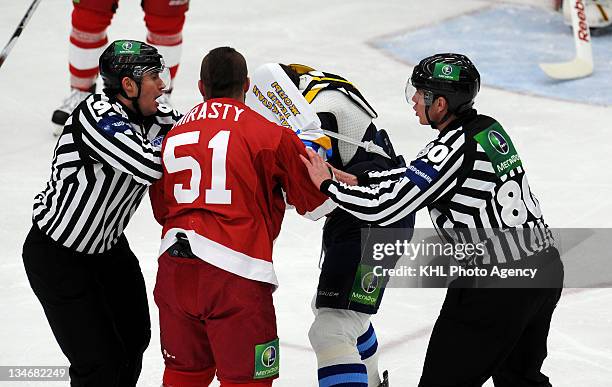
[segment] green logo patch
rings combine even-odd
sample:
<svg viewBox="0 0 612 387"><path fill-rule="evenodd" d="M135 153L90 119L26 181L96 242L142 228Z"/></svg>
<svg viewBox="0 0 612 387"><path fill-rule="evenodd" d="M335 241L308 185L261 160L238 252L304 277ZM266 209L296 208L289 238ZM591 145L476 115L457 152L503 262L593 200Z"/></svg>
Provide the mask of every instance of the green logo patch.
<svg viewBox="0 0 612 387"><path fill-rule="evenodd" d="M494 169L497 176L502 176L514 169L522 165L521 160L510 138L503 128L499 123L495 123L488 128L478 133L474 138L482 147L491 161Z"/></svg>
<svg viewBox="0 0 612 387"><path fill-rule="evenodd" d="M350 301L368 305L374 305L376 304L380 294L380 283L382 279L377 276L373 273L373 267L361 264L358 268L350 295Z"/></svg>
<svg viewBox="0 0 612 387"><path fill-rule="evenodd" d="M140 54L141 46L140 42L129 41L119 41L115 42L114 51L116 55L135 55Z"/></svg>
<svg viewBox="0 0 612 387"><path fill-rule="evenodd" d="M447 80L458 81L460 78L461 67L455 65L443 63L436 63L434 68L433 75L434 78L442 79Z"/></svg>
<svg viewBox="0 0 612 387"><path fill-rule="evenodd" d="M255 346L255 362L254 379L258 379L267 378L278 375L279 371L279 340L278 338L267 343L261 344Z"/></svg>

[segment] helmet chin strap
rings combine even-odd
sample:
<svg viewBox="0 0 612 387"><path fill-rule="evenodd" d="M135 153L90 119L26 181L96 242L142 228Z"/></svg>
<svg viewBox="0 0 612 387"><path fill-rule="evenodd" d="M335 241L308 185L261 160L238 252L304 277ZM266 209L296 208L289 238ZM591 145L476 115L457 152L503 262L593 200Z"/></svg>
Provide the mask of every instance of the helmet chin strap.
<svg viewBox="0 0 612 387"><path fill-rule="evenodd" d="M120 93L123 97L124 97L132 102L132 105L135 111L138 115L143 116L143 114L138 103L138 100L141 94L141 86L139 81L134 81L137 86L138 91L136 96L134 97L129 97L123 88L122 86Z"/></svg>
<svg viewBox="0 0 612 387"><path fill-rule="evenodd" d="M428 122L430 126L434 129L439 129L439 125L443 124L449 119L452 114L452 113L447 111L443 118L440 120L436 122L431 119L429 114L429 110L432 106L431 103L430 105L426 105L425 114Z"/></svg>

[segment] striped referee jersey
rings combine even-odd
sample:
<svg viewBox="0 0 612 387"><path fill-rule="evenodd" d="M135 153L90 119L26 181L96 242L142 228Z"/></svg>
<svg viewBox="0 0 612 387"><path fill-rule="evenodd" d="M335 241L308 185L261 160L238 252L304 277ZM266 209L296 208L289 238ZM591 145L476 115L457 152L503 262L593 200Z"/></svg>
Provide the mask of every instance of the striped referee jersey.
<svg viewBox="0 0 612 387"><path fill-rule="evenodd" d="M359 186L350 186L331 180L324 181L320 189L347 211L361 219L384 226L389 225L422 208L427 208L435 228L447 240L453 242L471 242L475 239L487 242L488 255L483 263L500 263L532 255L551 246L554 242L551 234L544 222L539 202L531 191L521 160L510 138L501 125L491 117L479 115L473 109L441 131L436 139L428 144L407 167L378 172L371 172L358 176ZM458 231L468 229L468 233Z"/></svg>
<svg viewBox="0 0 612 387"><path fill-rule="evenodd" d="M164 105L160 105L155 115L143 118L132 112L115 99L95 93L79 104L67 121L55 149L51 169L51 176L44 190L34 198L33 222L47 235L62 245L82 253L91 254L103 253L114 245L123 232L150 185L162 177L160 154L163 137L180 117L176 111Z"/></svg>

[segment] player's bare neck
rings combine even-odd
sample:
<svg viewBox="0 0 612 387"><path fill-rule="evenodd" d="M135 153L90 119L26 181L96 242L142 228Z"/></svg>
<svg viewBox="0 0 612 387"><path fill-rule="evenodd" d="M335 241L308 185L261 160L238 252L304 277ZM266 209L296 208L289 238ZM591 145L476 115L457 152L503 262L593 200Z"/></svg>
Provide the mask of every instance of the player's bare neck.
<svg viewBox="0 0 612 387"><path fill-rule="evenodd" d="M211 98L207 98L205 95L203 98L204 102L208 101L209 99L220 98L224 98L233 99L239 102L244 103L245 103L245 96L242 92L242 94L236 95L220 96Z"/></svg>

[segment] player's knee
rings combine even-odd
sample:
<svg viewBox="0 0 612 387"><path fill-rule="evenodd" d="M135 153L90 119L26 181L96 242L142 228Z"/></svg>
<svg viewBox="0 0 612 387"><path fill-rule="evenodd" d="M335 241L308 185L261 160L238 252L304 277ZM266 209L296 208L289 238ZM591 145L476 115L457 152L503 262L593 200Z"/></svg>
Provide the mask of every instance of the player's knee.
<svg viewBox="0 0 612 387"><path fill-rule="evenodd" d="M175 1L170 2L166 0L144 0L142 5L145 15L144 19L147 29L153 34L172 35L181 32L185 21L185 14L188 9L189 4L189 0Z"/></svg>
<svg viewBox="0 0 612 387"><path fill-rule="evenodd" d="M72 26L80 31L95 32L100 32L105 30L110 24L114 13L108 13L75 7L72 13Z"/></svg>
<svg viewBox="0 0 612 387"><path fill-rule="evenodd" d="M115 9L112 1L95 2L93 1L82 1L74 4L72 15L72 26L77 29L83 31L91 31L96 32L105 30L110 25Z"/></svg>
<svg viewBox="0 0 612 387"><path fill-rule="evenodd" d="M163 16L147 13L146 13L144 18L146 27L150 33L165 35L174 35L179 33L182 31L185 20L185 16L183 15L172 16L164 15Z"/></svg>
<svg viewBox="0 0 612 387"><path fill-rule="evenodd" d="M339 311L331 311L319 310L319 311L309 330L308 335L312 348L317 352L329 346L343 344L354 345L357 335L351 334L350 321L345 318Z"/></svg>
<svg viewBox="0 0 612 387"><path fill-rule="evenodd" d="M213 380L216 370L214 366L201 371L180 371L166 366L163 377L163 387L208 387Z"/></svg>
<svg viewBox="0 0 612 387"><path fill-rule="evenodd" d="M334 333L328 330L330 324L324 319L320 318L320 315L317 315L310 328L308 332L308 337L312 348L317 352L321 347L327 343L326 336L334 335Z"/></svg>
<svg viewBox="0 0 612 387"><path fill-rule="evenodd" d="M175 0L171 1L165 0L143 0L141 4L145 14L150 14L162 16L175 16L184 15L189 8L189 0Z"/></svg>

